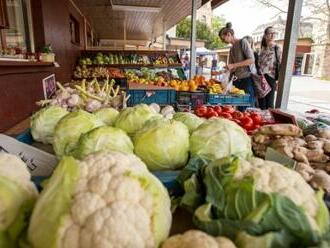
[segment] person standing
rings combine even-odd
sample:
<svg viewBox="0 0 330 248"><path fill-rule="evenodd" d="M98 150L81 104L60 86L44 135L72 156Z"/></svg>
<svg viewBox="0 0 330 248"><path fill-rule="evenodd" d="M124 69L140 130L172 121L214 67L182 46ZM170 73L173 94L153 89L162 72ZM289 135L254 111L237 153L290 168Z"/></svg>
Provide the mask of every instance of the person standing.
<svg viewBox="0 0 330 248"><path fill-rule="evenodd" d="M270 26L265 29L261 44L261 49L258 61L260 71L264 76L268 83L271 87L271 91L263 98L258 99L260 109L274 108L274 104L275 92L277 87L277 83L279 72L280 65L281 61L281 53L282 55L281 49L275 42L275 37L276 33L274 29Z"/></svg>
<svg viewBox="0 0 330 248"><path fill-rule="evenodd" d="M231 71L237 78L233 83L236 87L242 89L250 95L250 101L253 107L255 104L255 100L254 83L252 78L251 73L256 73L254 53L253 52L250 45L246 39L237 39L233 29L231 23L227 23L219 32L219 36L222 41L228 44L231 44L232 46L229 53L229 62L226 68ZM240 110L244 110L246 108L240 108Z"/></svg>

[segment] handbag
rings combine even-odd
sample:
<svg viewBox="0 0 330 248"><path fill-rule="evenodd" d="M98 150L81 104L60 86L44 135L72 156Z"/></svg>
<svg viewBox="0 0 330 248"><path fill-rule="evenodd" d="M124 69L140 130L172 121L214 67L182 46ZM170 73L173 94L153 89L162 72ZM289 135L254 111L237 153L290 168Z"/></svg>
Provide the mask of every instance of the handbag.
<svg viewBox="0 0 330 248"><path fill-rule="evenodd" d="M276 44L274 48L275 52L275 57L276 61L275 70L275 80L277 81L279 77L279 67L278 52L278 47Z"/></svg>
<svg viewBox="0 0 330 248"><path fill-rule="evenodd" d="M263 74L259 75L255 74L252 74L252 76L254 83L256 94L257 97L259 98L263 98L272 90L271 87L267 81Z"/></svg>

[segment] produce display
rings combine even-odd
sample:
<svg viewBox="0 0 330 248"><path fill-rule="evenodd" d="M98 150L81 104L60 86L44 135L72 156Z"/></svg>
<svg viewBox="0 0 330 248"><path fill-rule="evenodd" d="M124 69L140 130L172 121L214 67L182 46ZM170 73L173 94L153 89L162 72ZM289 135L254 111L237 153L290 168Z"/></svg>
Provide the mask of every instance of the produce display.
<svg viewBox="0 0 330 248"><path fill-rule="evenodd" d="M80 58L79 63L81 65L104 65L123 64L150 64L150 60L148 56L147 55L129 54L120 54L106 53L98 52L95 56L87 57Z"/></svg>
<svg viewBox="0 0 330 248"><path fill-rule="evenodd" d="M245 160L235 156L231 156L210 162L196 158L189 163L181 173L178 178L185 192L180 200L179 205L193 212L193 222L200 229L215 236L224 235L234 241L238 247L321 247L323 241L323 247L329 247L325 237L329 232L329 213L323 199L322 191L315 192L305 181L300 174L278 163L255 158Z"/></svg>
<svg viewBox="0 0 330 248"><path fill-rule="evenodd" d="M261 128L253 135L253 149L255 154L260 157L265 157L267 148L270 147L296 161L295 170L299 172L306 181L316 188L323 188L326 192L330 193L330 130L325 129L319 130L315 134L311 134L304 136L302 130L297 126L290 124L277 124L275 125L268 125Z"/></svg>
<svg viewBox="0 0 330 248"><path fill-rule="evenodd" d="M56 106L48 106L36 113L32 119L33 132L40 142L51 144L59 162L50 178L42 184L42 191L33 209L31 205L17 236L11 236L12 229L0 229L0 242L12 242L31 248L56 247L60 248L123 247L160 247L253 248L330 247L330 231L329 212L325 201L330 191L329 158L328 144L330 140L329 129L308 127L302 131L297 125L276 123L264 112L252 108L242 113L229 106L200 106L193 112L176 112L172 106L138 104L121 110L108 107L90 113L79 108L67 110ZM268 146L297 162L294 166L264 160ZM182 210L189 226L181 228L176 222ZM3 195L18 205L23 198L7 197L13 193L0 194L0 199ZM12 161L2 163L0 153L0 185L2 178L2 164L12 167ZM12 169L8 175L18 173ZM173 236L168 237L171 229Z"/></svg>
<svg viewBox="0 0 330 248"><path fill-rule="evenodd" d="M28 224L29 217L31 213L36 200L38 196L38 192L34 184L32 183L30 174L25 164L16 156L4 153L0 153L0 247L7 248L18 247L19 241L25 230Z"/></svg>
<svg viewBox="0 0 330 248"><path fill-rule="evenodd" d="M235 122L239 125L250 134L252 134L254 130L258 129L259 127L269 123L269 121L263 119L263 118L259 113L255 112L241 112L237 110L231 106L227 105L221 106L217 105L215 106L200 106L195 109L195 114L200 117L205 118L210 118L215 117L224 118Z"/></svg>
<svg viewBox="0 0 330 248"><path fill-rule="evenodd" d="M91 80L93 81L87 81L84 79L79 82L80 83L76 82L72 85L68 85L65 87L58 82L57 83L58 89L52 99L38 101L37 105L41 106L45 106L49 105L54 106L58 106L68 110L69 111L75 111L79 109L83 109L89 112L94 112L100 109L105 108L112 107L118 109L127 106L127 102L130 96L126 96L126 91L120 91L120 86L114 87L115 81L107 79L101 83L96 79Z"/></svg>
<svg viewBox="0 0 330 248"><path fill-rule="evenodd" d="M117 152L93 153L80 162L71 157L64 157L59 163L51 178L50 178L37 202L32 214L27 233L27 239L33 248L57 247L62 248L70 247L74 248L95 247L156 247L167 238L171 224L170 199L167 191L160 181L149 172L143 162L137 156Z"/></svg>
<svg viewBox="0 0 330 248"><path fill-rule="evenodd" d="M73 73L73 77L76 79L80 79L99 78L124 78L124 74L123 73L120 69L108 67L100 67L102 66L94 67L88 67L85 65L81 65L83 66L76 66L76 67Z"/></svg>

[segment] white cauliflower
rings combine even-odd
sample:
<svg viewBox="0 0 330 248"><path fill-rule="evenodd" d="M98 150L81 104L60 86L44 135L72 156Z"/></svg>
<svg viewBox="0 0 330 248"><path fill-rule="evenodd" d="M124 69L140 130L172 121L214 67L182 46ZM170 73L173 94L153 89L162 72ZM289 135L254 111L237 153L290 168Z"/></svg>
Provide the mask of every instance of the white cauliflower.
<svg viewBox="0 0 330 248"><path fill-rule="evenodd" d="M267 193L271 193L276 192L291 199L295 204L303 208L312 228L318 230L318 226L316 222L316 217L319 207L314 191L305 181L299 173L275 162L263 160L258 158L255 158L249 161L241 160L241 165L238 172L235 175L235 179L242 179L243 177L252 176L255 180L256 190Z"/></svg>
<svg viewBox="0 0 330 248"><path fill-rule="evenodd" d="M117 152L101 152L90 155L82 161L75 160L71 157L64 157L61 161L41 195L33 212L28 232L28 239L33 248L81 248L132 247L136 248L149 247L156 247L167 238L171 223L170 201L167 191L160 182L147 169L143 162L134 155L130 155Z"/></svg>
<svg viewBox="0 0 330 248"><path fill-rule="evenodd" d="M197 230L190 230L183 233L185 234L180 234L173 236L169 238L162 244L162 248L236 248L235 244L230 240L228 238L222 237L217 237L215 238L201 231Z"/></svg>
<svg viewBox="0 0 330 248"><path fill-rule="evenodd" d="M30 180L30 174L26 166L22 160L14 155L4 153L0 153L0 247L17 247L18 239L27 225L27 220L32 210L35 201L38 195L37 189Z"/></svg>

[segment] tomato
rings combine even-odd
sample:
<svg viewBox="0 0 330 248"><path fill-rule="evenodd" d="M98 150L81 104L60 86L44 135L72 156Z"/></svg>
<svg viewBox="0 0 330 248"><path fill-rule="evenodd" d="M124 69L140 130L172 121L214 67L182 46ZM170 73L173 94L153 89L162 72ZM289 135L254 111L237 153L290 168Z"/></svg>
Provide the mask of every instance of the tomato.
<svg viewBox="0 0 330 248"><path fill-rule="evenodd" d="M219 113L218 114L222 112L222 110L221 106L217 106L219 105L215 106L212 108L216 111L215 112Z"/></svg>
<svg viewBox="0 0 330 248"><path fill-rule="evenodd" d="M259 124L254 124L253 126L253 130L255 130L261 127L260 126Z"/></svg>
<svg viewBox="0 0 330 248"><path fill-rule="evenodd" d="M235 110L232 106L228 105L226 105L222 107L222 111L228 113L232 114L233 112L234 114Z"/></svg>
<svg viewBox="0 0 330 248"><path fill-rule="evenodd" d="M223 112L219 114L219 116L227 119L232 119L232 115L231 114L226 112Z"/></svg>
<svg viewBox="0 0 330 248"><path fill-rule="evenodd" d="M195 110L195 114L200 117L205 117L207 113L207 108L203 106L201 107L200 107Z"/></svg>
<svg viewBox="0 0 330 248"><path fill-rule="evenodd" d="M250 116L255 124L259 124L262 123L263 120L260 114L256 113L252 113Z"/></svg>
<svg viewBox="0 0 330 248"><path fill-rule="evenodd" d="M253 126L253 122L252 118L245 116L244 117L240 119L241 123L242 123L242 127L247 130L251 130Z"/></svg>
<svg viewBox="0 0 330 248"><path fill-rule="evenodd" d="M234 119L231 121L233 121L239 125L241 125L241 121L238 119L237 119L233 116Z"/></svg>
<svg viewBox="0 0 330 248"><path fill-rule="evenodd" d="M239 119L245 116L244 115L243 113L239 111L235 111L234 113L233 111L232 117L235 119Z"/></svg>
<svg viewBox="0 0 330 248"><path fill-rule="evenodd" d="M207 116L208 118L217 117L219 116L217 112L213 111L209 111L211 112L208 112Z"/></svg>

